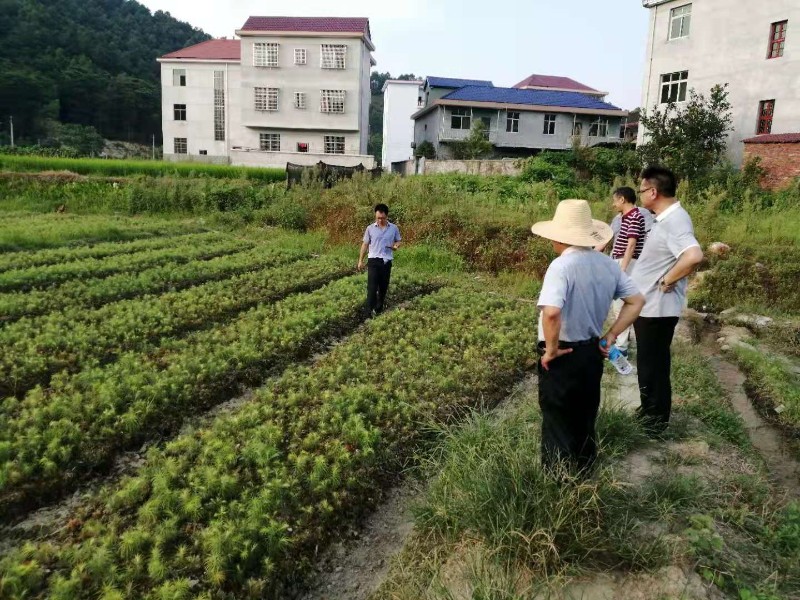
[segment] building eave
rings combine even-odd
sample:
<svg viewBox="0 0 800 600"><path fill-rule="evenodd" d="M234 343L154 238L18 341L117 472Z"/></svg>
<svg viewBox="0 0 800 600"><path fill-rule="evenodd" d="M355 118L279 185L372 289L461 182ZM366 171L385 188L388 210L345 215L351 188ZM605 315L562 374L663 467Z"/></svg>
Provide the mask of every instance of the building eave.
<svg viewBox="0 0 800 600"><path fill-rule="evenodd" d="M198 63L221 64L240 64L242 59L214 59L192 58L158 58L156 62L163 63Z"/></svg>
<svg viewBox="0 0 800 600"><path fill-rule="evenodd" d="M572 114L579 114L603 116L627 117L630 112L622 110L590 109L543 105L512 104L489 102L465 101L440 99L411 116L412 120L417 120L431 112L439 106L470 107L477 108L502 109L526 112L542 112Z"/></svg>
<svg viewBox="0 0 800 600"><path fill-rule="evenodd" d="M658 6L669 2L674 0L642 0L642 4L644 8L653 8Z"/></svg>
<svg viewBox="0 0 800 600"><path fill-rule="evenodd" d="M546 91L552 91L565 92L580 93L589 96L605 97L610 93L597 90L587 90L568 88L562 88L539 86L524 86L516 89L522 89Z"/></svg>
<svg viewBox="0 0 800 600"><path fill-rule="evenodd" d="M382 88L382 93L386 93L385 92L387 88L390 83L396 84L411 85L415 85L418 87L422 85L423 81L413 80L386 80Z"/></svg>
<svg viewBox="0 0 800 600"><path fill-rule="evenodd" d="M235 31L237 36L242 37L305 37L328 38L361 39L370 51L375 51L376 48L372 41L364 33L352 32L326 32L304 31L284 31L252 30L240 30Z"/></svg>

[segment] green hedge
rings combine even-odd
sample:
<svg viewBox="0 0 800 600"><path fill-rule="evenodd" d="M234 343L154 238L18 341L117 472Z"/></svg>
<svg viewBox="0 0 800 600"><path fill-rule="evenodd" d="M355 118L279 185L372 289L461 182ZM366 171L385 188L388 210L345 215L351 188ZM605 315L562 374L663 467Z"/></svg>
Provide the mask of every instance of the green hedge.
<svg viewBox="0 0 800 600"><path fill-rule="evenodd" d="M0 170L28 172L47 171L69 171L84 175L97 175L115 177L138 175L192 177L204 176L228 179L250 179L269 182L283 181L285 177L285 169L236 167L199 163L175 163L159 161L144 161L105 159L92 159L84 158L78 159L49 157L0 155Z"/></svg>

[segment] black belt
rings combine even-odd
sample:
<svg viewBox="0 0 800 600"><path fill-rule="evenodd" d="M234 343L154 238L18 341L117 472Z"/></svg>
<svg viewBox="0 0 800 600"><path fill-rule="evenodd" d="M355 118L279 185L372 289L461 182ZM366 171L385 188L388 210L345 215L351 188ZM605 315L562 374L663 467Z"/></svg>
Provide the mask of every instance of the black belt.
<svg viewBox="0 0 800 600"><path fill-rule="evenodd" d="M558 344L559 349L565 349L574 348L593 345L597 346L599 343L599 337L593 337L588 339L576 342L562 341L560 340ZM539 341L537 347L538 352L543 355L546 345L545 341Z"/></svg>

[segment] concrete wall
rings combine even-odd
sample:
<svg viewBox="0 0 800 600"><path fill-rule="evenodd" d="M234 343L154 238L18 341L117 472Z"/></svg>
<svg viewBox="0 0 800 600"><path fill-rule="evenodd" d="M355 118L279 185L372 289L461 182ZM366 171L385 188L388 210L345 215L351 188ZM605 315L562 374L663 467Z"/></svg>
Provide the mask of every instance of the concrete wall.
<svg viewBox="0 0 800 600"><path fill-rule="evenodd" d="M673 0L650 9L650 30L645 67L645 78L642 102L644 107L651 108L660 102L660 78L662 74L689 70L689 87L706 94L714 84L728 83L732 106L734 131L729 138L729 156L736 164L741 162L744 150L742 140L756 135L759 101L776 100L772 133L800 133L800 3L796 0L693 0L690 36L670 41L669 34L671 9L687 4L689 0ZM783 58L767 59L771 23L789 20L788 34ZM644 131L639 132L639 142L643 140Z"/></svg>
<svg viewBox="0 0 800 600"><path fill-rule="evenodd" d="M476 175L517 175L522 171L517 165L518 161L514 159L506 159L502 160L421 160L419 174L430 174L453 173Z"/></svg>
<svg viewBox="0 0 800 600"><path fill-rule="evenodd" d="M383 142L382 155L382 164L384 169L389 169L393 162L403 161L412 158L414 150L411 145L414 141L414 132L415 124L411 117L418 110L417 101L419 90L419 82L402 82L388 81L384 89Z"/></svg>
<svg viewBox="0 0 800 600"><path fill-rule="evenodd" d="M217 162L223 157L227 157L232 134L241 128L238 110L240 75L240 69L238 63L211 63L170 61L161 63L162 93L162 119L164 155L167 160L173 153L175 138L187 138L188 155L177 155L177 160L186 160L190 157L195 156L208 163L215 156ZM225 71L225 97L226 141L214 141L214 71ZM187 121L174 121L174 104L185 104L187 108ZM176 68L186 71L186 87L173 85L173 72ZM207 157L199 154L202 149L208 152Z"/></svg>
<svg viewBox="0 0 800 600"><path fill-rule="evenodd" d="M779 189L787 186L800 176L800 143L776 143L760 144L749 143L744 145L744 153L745 159L757 157L761 158L761 166L766 170L766 174L761 184L771 189Z"/></svg>
<svg viewBox="0 0 800 600"><path fill-rule="evenodd" d="M288 162L302 165L311 166L321 161L332 165L353 167L362 164L368 169L373 169L375 165L375 157L367 155L335 155L311 153L271 152L231 150L231 162L232 166L266 167L285 168Z"/></svg>

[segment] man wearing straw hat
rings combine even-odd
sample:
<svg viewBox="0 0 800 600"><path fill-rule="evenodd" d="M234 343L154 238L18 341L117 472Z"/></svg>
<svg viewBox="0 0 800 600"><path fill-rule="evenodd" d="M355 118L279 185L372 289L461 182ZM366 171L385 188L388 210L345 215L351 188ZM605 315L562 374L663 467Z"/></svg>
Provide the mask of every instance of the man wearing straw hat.
<svg viewBox="0 0 800 600"><path fill-rule="evenodd" d="M550 265L544 279L539 299L539 399L542 415L542 463L551 470L561 462L583 474L589 473L596 456L595 423L600 401L600 385L603 372L603 357L619 335L634 322L645 303L644 297L614 260L593 248L599 244L606 244L614 235L608 224L592 219L590 206L584 199L560 201L553 220L537 223L532 226L533 233L551 241L554 251L559 255ZM603 324L613 300L622 298L623 304L616 321L602 338L608 343L604 349L600 346Z"/></svg>

